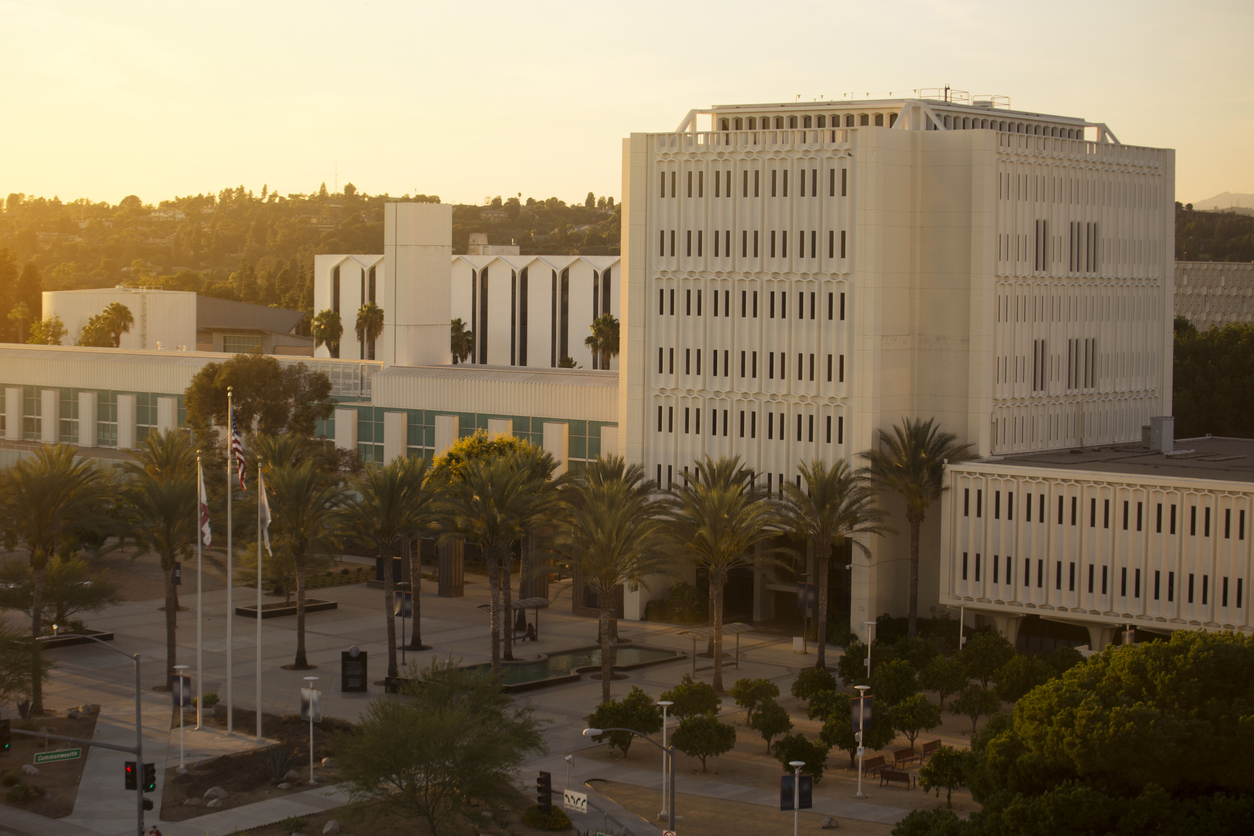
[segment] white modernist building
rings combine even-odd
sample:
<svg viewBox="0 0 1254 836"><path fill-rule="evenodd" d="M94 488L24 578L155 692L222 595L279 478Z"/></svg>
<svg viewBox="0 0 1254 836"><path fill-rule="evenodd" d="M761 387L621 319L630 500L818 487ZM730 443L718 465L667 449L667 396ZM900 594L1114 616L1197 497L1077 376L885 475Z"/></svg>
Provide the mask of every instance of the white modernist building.
<svg viewBox="0 0 1254 836"><path fill-rule="evenodd" d="M1235 322L1254 322L1254 264L1227 262L1194 262L1182 261L1175 264L1175 314L1186 318L1201 331L1213 326L1222 327Z"/></svg>

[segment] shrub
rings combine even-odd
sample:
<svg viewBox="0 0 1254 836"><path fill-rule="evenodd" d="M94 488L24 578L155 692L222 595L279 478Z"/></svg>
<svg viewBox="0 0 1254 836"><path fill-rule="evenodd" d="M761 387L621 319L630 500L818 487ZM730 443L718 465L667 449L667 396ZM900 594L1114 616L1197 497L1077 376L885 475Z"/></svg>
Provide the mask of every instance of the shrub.
<svg viewBox="0 0 1254 836"><path fill-rule="evenodd" d="M926 810L921 809L912 811L893 828L892 836L958 836L962 831L962 823L954 813L945 809Z"/></svg>
<svg viewBox="0 0 1254 836"><path fill-rule="evenodd" d="M763 678L755 679L743 678L735 682L730 692L731 696L737 705L746 711L746 722L752 727L753 714L764 701L776 698L781 694L777 684Z"/></svg>
<svg viewBox="0 0 1254 836"><path fill-rule="evenodd" d="M562 831L572 828L572 822L560 807L552 806L547 814L542 813L538 805L533 805L524 812L523 820L525 824L537 830L550 831Z"/></svg>
<svg viewBox="0 0 1254 836"><path fill-rule="evenodd" d="M834 691L837 683L833 674L823 668L806 668L801 670L791 687L791 694L798 699L809 701L817 693Z"/></svg>
<svg viewBox="0 0 1254 836"><path fill-rule="evenodd" d="M710 756L718 756L732 750L736 741L736 732L732 725L720 722L713 713L687 717L681 721L671 737L671 742L677 750L691 756L700 758L703 772L706 771L706 759Z"/></svg>
<svg viewBox="0 0 1254 836"><path fill-rule="evenodd" d="M679 684L661 695L660 700L671 700L674 704L669 708L669 713L681 719L694 716L716 713L721 705L721 699L710 683L694 681L689 674L685 674Z"/></svg>
<svg viewBox="0 0 1254 836"><path fill-rule="evenodd" d="M203 694L204 706L205 709L210 709L217 705L220 701L218 692L208 692ZM192 702L193 707L197 705L197 701L195 697L193 697Z"/></svg>
<svg viewBox="0 0 1254 836"><path fill-rule="evenodd" d="M611 700L600 705L589 717L589 725L593 728L618 727L632 729L646 735L659 732L662 728L662 710L639 686L634 686L622 700ZM620 749L626 757L635 735L625 732L607 732L592 738L596 742L607 741L611 747Z"/></svg>
<svg viewBox="0 0 1254 836"><path fill-rule="evenodd" d="M291 816L286 818L282 822L282 826L283 830L289 833L302 830L308 826L308 819L300 816Z"/></svg>
<svg viewBox="0 0 1254 836"><path fill-rule="evenodd" d="M16 769L11 768L0 771L0 785L7 787L13 787L21 781L20 772Z"/></svg>
<svg viewBox="0 0 1254 836"><path fill-rule="evenodd" d="M296 763L296 754L293 749L279 745L270 747L258 753L258 757L271 780L277 782L283 781L287 774Z"/></svg>
<svg viewBox="0 0 1254 836"><path fill-rule="evenodd" d="M24 804L39 798L42 794L35 786L22 782L20 782L8 788L5 795L6 802L10 804Z"/></svg>
<svg viewBox="0 0 1254 836"><path fill-rule="evenodd" d="M816 785L821 781L827 755L829 750L826 745L818 741L811 741L802 734L798 733L784 736L772 746L772 753L781 764L786 772L792 773L793 769L789 765L789 761L801 761L805 763L803 771L812 776Z"/></svg>
<svg viewBox="0 0 1254 836"><path fill-rule="evenodd" d="M755 717L750 721L749 726L760 733L766 742L767 746L767 752L769 755L771 742L775 738L792 730L792 722L787 711L773 699L768 699L762 702Z"/></svg>
<svg viewBox="0 0 1254 836"><path fill-rule="evenodd" d="M678 624L705 624L708 620L708 596L702 594L694 586L683 581L678 581L672 585L664 599L650 601L646 607L645 620Z"/></svg>

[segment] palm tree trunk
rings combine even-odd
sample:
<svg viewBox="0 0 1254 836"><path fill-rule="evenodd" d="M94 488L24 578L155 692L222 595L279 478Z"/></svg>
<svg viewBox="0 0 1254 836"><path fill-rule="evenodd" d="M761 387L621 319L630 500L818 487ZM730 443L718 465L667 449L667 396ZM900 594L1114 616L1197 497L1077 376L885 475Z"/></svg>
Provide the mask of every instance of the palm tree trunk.
<svg viewBox="0 0 1254 836"><path fill-rule="evenodd" d="M519 598L534 597L535 593L534 585L535 581L532 563L531 536L529 531L520 541Z"/></svg>
<svg viewBox="0 0 1254 836"><path fill-rule="evenodd" d="M714 586L714 598L713 619L714 629L713 652L714 656L713 675L713 686L716 692L721 695L725 693L723 685L721 652L722 646L723 620L723 602L725 578L721 578L717 583L712 579Z"/></svg>
<svg viewBox="0 0 1254 836"><path fill-rule="evenodd" d="M514 630L513 613L511 605L512 600L511 579L512 557L512 544L501 545L499 557L501 572L502 608L505 623L503 657L507 661L513 661L512 649L513 643L512 638Z"/></svg>
<svg viewBox="0 0 1254 836"><path fill-rule="evenodd" d="M421 611L420 607L421 573L421 541L406 535L409 557L409 570L413 627L409 646L410 650L419 651L425 649L421 637Z"/></svg>
<svg viewBox="0 0 1254 836"><path fill-rule="evenodd" d="M297 647L294 665L295 669L308 669L306 650L305 629L305 567L303 554L296 553L294 557L296 575L297 607L297 620L296 624L297 638Z"/></svg>
<svg viewBox="0 0 1254 836"><path fill-rule="evenodd" d="M611 608L613 604L612 592L607 594L604 590L598 590L599 616L599 629L601 652L602 703L609 702L611 698L612 668L612 650L610 638L610 630Z"/></svg>
<svg viewBox="0 0 1254 836"><path fill-rule="evenodd" d="M32 717L40 715L43 711L42 698L42 682L40 658L41 647L37 641L42 632L42 613L45 570L42 559L35 554L32 554L32 644L34 650L32 657L32 680L31 685L32 703L31 707Z"/></svg>
<svg viewBox="0 0 1254 836"><path fill-rule="evenodd" d="M395 678L399 675L397 659L396 632L396 624L394 612L395 590L390 544L381 544L379 552L379 558L383 574L385 620L387 641L387 676Z"/></svg>
<svg viewBox="0 0 1254 836"><path fill-rule="evenodd" d="M908 638L915 638L917 633L918 588L919 578L919 556L920 532L922 519L909 515L908 519L910 527L910 568L909 591Z"/></svg>
<svg viewBox="0 0 1254 836"><path fill-rule="evenodd" d="M816 668L826 669L825 654L827 633L828 581L831 548L831 544L815 544L816 567L817 575L816 654Z"/></svg>
<svg viewBox="0 0 1254 836"><path fill-rule="evenodd" d="M501 662L501 650L500 646L501 634L501 612L500 591L498 582L499 574L499 567L496 560L489 558L486 562L489 579L490 602L489 606L490 624L491 658L491 669L494 676L499 675Z"/></svg>
<svg viewBox="0 0 1254 836"><path fill-rule="evenodd" d="M176 673L174 667L177 663L177 648L176 637L178 604L176 594L176 588L173 581L173 571L174 555L170 555L161 561L164 572L164 585L166 609L165 616L166 638L166 653L167 657L166 674L163 685L169 686L172 681L171 677ZM261 618L261 613L257 612L257 617Z"/></svg>

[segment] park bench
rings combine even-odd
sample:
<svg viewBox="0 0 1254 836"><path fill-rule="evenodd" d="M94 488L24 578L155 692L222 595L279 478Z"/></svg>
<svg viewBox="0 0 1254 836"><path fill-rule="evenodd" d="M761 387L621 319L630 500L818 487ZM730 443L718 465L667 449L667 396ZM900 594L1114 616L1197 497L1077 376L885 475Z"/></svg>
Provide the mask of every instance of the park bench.
<svg viewBox="0 0 1254 836"><path fill-rule="evenodd" d="M928 742L927 742L922 745L921 759L925 760L937 751L941 744L940 739Z"/></svg>
<svg viewBox="0 0 1254 836"><path fill-rule="evenodd" d="M863 767L863 775L869 775L876 774L887 767L886 758L881 755L864 760Z"/></svg>
<svg viewBox="0 0 1254 836"><path fill-rule="evenodd" d="M880 786L883 787L886 785L895 783L904 785L909 791L916 782L913 776L909 773L904 771L892 769L884 769L880 771Z"/></svg>
<svg viewBox="0 0 1254 836"><path fill-rule="evenodd" d="M892 766L896 769L904 765L908 765L914 762L922 762L922 755L911 746L907 748L895 751L893 755L894 762Z"/></svg>

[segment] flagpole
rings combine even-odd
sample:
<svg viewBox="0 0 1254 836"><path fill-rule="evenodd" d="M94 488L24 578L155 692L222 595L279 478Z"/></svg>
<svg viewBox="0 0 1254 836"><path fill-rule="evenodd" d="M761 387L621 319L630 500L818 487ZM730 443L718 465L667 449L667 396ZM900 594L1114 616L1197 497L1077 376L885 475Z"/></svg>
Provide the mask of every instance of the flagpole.
<svg viewBox="0 0 1254 836"><path fill-rule="evenodd" d="M197 552L197 641L196 668L197 691L196 708L196 730L201 730L202 720L203 698L202 692L203 682L203 610L202 601L203 579L203 561L202 557L203 525L201 518L201 505L203 485L203 476L199 451L197 451L197 471L198 475L196 509L197 530L196 534Z"/></svg>
<svg viewBox="0 0 1254 836"><path fill-rule="evenodd" d="M263 740L262 733L262 577L263 562L262 549L262 511L265 500L265 491L262 460L259 456L257 464L258 492L257 560L256 609L256 742L261 743Z"/></svg>
<svg viewBox="0 0 1254 836"><path fill-rule="evenodd" d="M233 735L233 701L232 678L233 652L233 573L232 558L233 554L232 541L233 528L232 521L232 465L234 456L233 443L234 424L233 407L233 387L227 386L228 399L227 476L226 484L227 498L227 613L226 636L226 680L227 736Z"/></svg>

